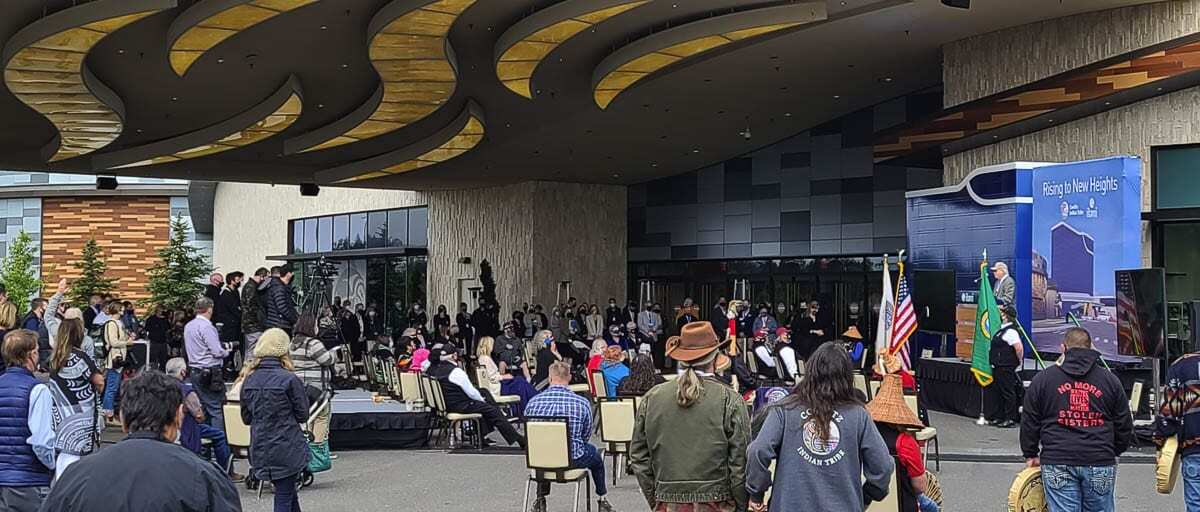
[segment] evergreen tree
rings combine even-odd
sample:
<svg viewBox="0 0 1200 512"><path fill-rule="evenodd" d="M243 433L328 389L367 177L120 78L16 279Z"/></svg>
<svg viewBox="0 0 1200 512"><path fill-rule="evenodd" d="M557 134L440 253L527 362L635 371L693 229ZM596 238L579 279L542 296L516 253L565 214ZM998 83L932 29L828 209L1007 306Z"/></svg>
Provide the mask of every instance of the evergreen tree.
<svg viewBox="0 0 1200 512"><path fill-rule="evenodd" d="M115 280L104 276L108 267L102 257L102 252L94 237L85 243L80 259L74 262L74 266L81 275L71 283L70 292L70 299L72 303L82 306L87 305L91 295L103 295L111 292L115 287Z"/></svg>
<svg viewBox="0 0 1200 512"><path fill-rule="evenodd" d="M146 288L150 296L142 301L143 305L160 306L174 310L182 309L190 310L203 290L200 280L211 272L211 266L197 248L187 245L186 236L191 227L180 215L172 219L170 229L171 235L166 246L158 251L159 261L148 272L148 280Z"/></svg>
<svg viewBox="0 0 1200 512"><path fill-rule="evenodd" d="M39 293L43 283L37 278L37 269L34 264L34 253L35 249L31 236L22 229L16 238L10 242L8 254L0 264L0 279L4 283L10 301L16 305L18 311L27 311L30 300Z"/></svg>

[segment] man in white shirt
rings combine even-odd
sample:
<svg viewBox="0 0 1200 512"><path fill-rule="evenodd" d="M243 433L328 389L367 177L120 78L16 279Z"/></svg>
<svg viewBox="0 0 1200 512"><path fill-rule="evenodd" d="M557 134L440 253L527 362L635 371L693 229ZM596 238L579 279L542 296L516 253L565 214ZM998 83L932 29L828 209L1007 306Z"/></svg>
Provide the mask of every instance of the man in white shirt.
<svg viewBox="0 0 1200 512"><path fill-rule="evenodd" d="M517 444L523 448L527 445L525 438L508 422L508 418L494 405L488 402L483 395L470 381L465 371L459 367L459 357L457 347L451 343L445 343L442 347L442 355L439 362L430 366L426 374L438 380L442 387L446 408L451 412L466 414L480 414L483 418L483 433L485 437L493 428L498 430L509 444ZM485 438L485 444L491 444Z"/></svg>
<svg viewBox="0 0 1200 512"><path fill-rule="evenodd" d="M783 363L787 373L793 381L797 380L799 375L798 365L795 351L791 346L791 335L789 330L783 326L776 329L776 352L779 358Z"/></svg>

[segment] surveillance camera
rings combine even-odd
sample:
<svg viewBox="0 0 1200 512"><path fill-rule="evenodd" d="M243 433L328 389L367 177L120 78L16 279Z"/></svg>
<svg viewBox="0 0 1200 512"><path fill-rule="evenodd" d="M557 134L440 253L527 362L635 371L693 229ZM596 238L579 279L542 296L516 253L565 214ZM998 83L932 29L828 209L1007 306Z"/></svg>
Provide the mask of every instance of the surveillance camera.
<svg viewBox="0 0 1200 512"><path fill-rule="evenodd" d="M748 127L747 129L740 133L744 139L748 141L752 139L752 135L751 131Z"/></svg>

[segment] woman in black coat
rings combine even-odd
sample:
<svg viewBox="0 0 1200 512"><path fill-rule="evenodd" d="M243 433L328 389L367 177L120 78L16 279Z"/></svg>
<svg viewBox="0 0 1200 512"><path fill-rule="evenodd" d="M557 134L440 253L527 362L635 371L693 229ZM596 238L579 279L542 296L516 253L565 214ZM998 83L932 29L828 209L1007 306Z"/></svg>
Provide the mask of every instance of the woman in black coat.
<svg viewBox="0 0 1200 512"><path fill-rule="evenodd" d="M273 327L262 334L255 347L256 362L243 383L240 398L242 419L251 429L250 459L258 478L274 483L274 512L300 512L296 488L297 479L308 464L310 455L306 438L299 424L308 420L309 403L303 383L293 372L293 365L288 355L290 340L286 332Z"/></svg>

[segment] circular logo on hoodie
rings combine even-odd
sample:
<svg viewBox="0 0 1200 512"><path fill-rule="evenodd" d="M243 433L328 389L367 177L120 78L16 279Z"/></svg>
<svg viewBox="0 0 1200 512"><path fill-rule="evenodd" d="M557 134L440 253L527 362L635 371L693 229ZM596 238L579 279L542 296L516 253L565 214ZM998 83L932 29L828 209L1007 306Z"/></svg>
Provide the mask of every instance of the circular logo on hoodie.
<svg viewBox="0 0 1200 512"><path fill-rule="evenodd" d="M835 422L830 422L829 427L829 435L828 440L822 440L819 435L815 421L809 420L804 424L803 431L803 442L807 450L812 454L819 457L827 456L837 451L840 441L840 430Z"/></svg>

